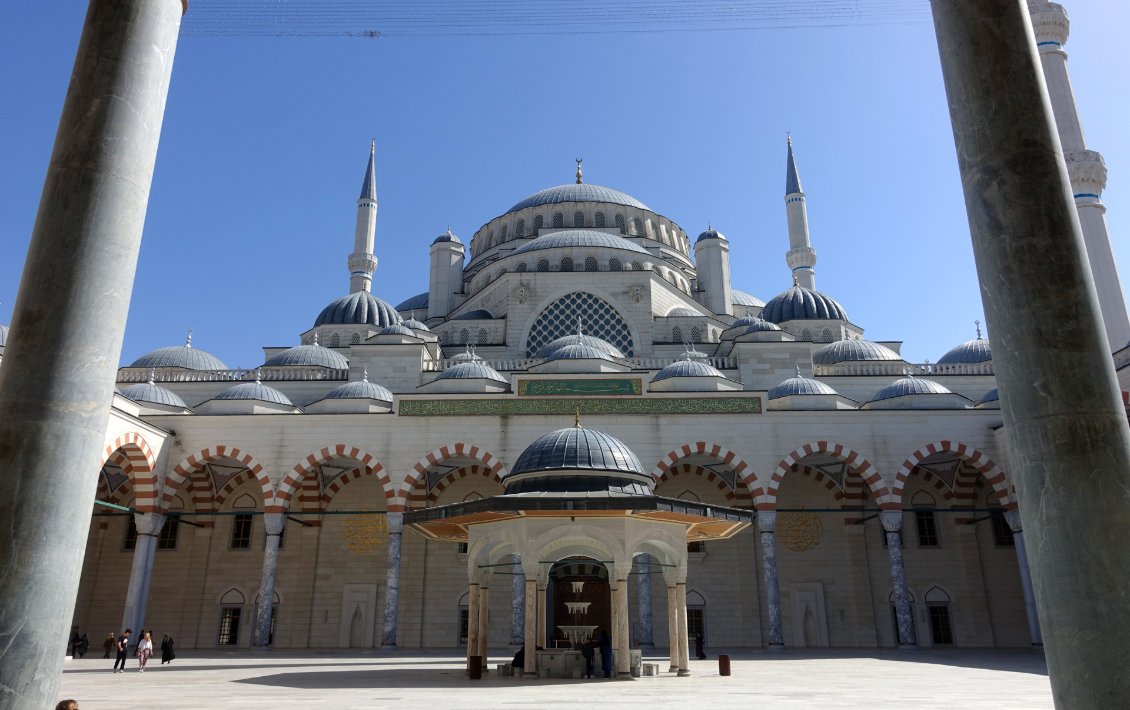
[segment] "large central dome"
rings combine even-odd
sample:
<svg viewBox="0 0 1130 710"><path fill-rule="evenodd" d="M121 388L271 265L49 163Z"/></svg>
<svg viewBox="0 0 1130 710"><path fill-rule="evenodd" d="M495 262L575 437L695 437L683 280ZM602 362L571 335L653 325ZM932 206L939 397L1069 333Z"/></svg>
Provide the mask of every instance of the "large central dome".
<svg viewBox="0 0 1130 710"><path fill-rule="evenodd" d="M624 193L614 189L594 184L566 184L545 189L526 198L513 206L507 213L527 208L550 204L577 202L597 202L617 204L651 211L647 206L638 200Z"/></svg>

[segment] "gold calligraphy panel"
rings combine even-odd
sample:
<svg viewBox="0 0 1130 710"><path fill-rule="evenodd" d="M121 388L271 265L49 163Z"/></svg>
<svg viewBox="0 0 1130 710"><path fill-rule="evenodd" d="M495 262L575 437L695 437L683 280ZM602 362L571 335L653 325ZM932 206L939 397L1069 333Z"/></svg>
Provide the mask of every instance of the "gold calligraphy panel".
<svg viewBox="0 0 1130 710"><path fill-rule="evenodd" d="M787 549L793 552L805 552L819 545L822 540L823 529L822 522L816 512L802 511L778 513L776 523L776 538Z"/></svg>
<svg viewBox="0 0 1130 710"><path fill-rule="evenodd" d="M342 536L345 547L348 551L357 554L374 554L386 543L388 531L387 522L385 515L375 514L373 515L353 515L346 517L343 523Z"/></svg>

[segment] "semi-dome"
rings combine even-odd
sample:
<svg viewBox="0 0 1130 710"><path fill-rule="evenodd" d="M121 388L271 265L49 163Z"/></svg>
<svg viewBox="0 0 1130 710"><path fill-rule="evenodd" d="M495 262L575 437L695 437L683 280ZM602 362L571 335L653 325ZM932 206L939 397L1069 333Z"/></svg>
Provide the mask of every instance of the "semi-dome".
<svg viewBox="0 0 1130 710"><path fill-rule="evenodd" d="M448 243L462 244L461 240L452 232L450 228L442 234L436 237L432 244Z"/></svg>
<svg viewBox="0 0 1130 710"><path fill-rule="evenodd" d="M703 314L688 307L679 306L673 308L667 312L666 317L695 317L703 315Z"/></svg>
<svg viewBox="0 0 1130 710"><path fill-rule="evenodd" d="M646 205L633 197L614 189L594 184L566 184L545 189L531 195L516 204L508 210L506 214L527 208L550 204L577 202L598 202L616 204L646 210L651 210Z"/></svg>
<svg viewBox="0 0 1130 710"><path fill-rule="evenodd" d="M880 401L910 395L922 395L953 394L950 390L944 386L931 380L915 377L902 378L883 388L876 394L873 401Z"/></svg>
<svg viewBox="0 0 1130 710"><path fill-rule="evenodd" d="M816 291L796 285L767 302L760 314L761 318L777 324L794 320L848 320L848 316L840 304L830 297Z"/></svg>
<svg viewBox="0 0 1130 710"><path fill-rule="evenodd" d="M382 327L401 322L401 317L391 305L366 291L358 291L333 301L322 310L314 323L314 327L325 325L372 325Z"/></svg>
<svg viewBox="0 0 1130 710"><path fill-rule="evenodd" d="M707 240L716 239L726 241L726 238L723 234L716 230L708 227L708 229L699 234L695 243Z"/></svg>
<svg viewBox="0 0 1130 710"><path fill-rule="evenodd" d="M580 334L572 334L554 340L540 348L534 356L540 358L549 358L552 353L561 348L577 345L582 345L600 350L609 358L623 359L624 355L616 346L598 337Z"/></svg>
<svg viewBox="0 0 1130 710"><path fill-rule="evenodd" d="M256 400L288 406L294 406L290 399L283 393L258 381L237 384L222 391L212 399L217 400Z"/></svg>
<svg viewBox="0 0 1130 710"><path fill-rule="evenodd" d="M824 346L815 351L812 357L814 365L833 365L843 362L878 361L898 361L902 358L892 350L880 344L859 339L837 341Z"/></svg>
<svg viewBox="0 0 1130 710"><path fill-rule="evenodd" d="M767 398L773 400L791 396L818 395L835 395L839 393L828 385L814 379L802 376L798 367L795 376L785 380L768 391Z"/></svg>
<svg viewBox="0 0 1130 710"><path fill-rule="evenodd" d="M471 379L486 379L506 384L510 382L497 371L480 360L457 362L444 370L437 376L436 380Z"/></svg>
<svg viewBox="0 0 1130 710"><path fill-rule="evenodd" d="M393 395L390 390L380 385L371 382L366 378L361 381L348 382L333 389L326 395L324 399L368 399L391 403L393 399Z"/></svg>
<svg viewBox="0 0 1130 710"><path fill-rule="evenodd" d="M416 335L411 328L402 323L398 323L383 328L376 334L381 335L402 335L412 337L416 337Z"/></svg>
<svg viewBox="0 0 1130 710"><path fill-rule="evenodd" d="M145 383L132 384L122 388L120 394L135 402L143 402L184 409L188 408L183 399L175 393L150 381Z"/></svg>
<svg viewBox="0 0 1130 710"><path fill-rule="evenodd" d="M747 334L761 332L780 332L781 328L775 324L759 318L752 318L753 322L749 323L740 334Z"/></svg>
<svg viewBox="0 0 1130 710"><path fill-rule="evenodd" d="M973 364L991 361L992 357L989 340L985 338L979 337L963 343L949 350L938 360L937 364Z"/></svg>
<svg viewBox="0 0 1130 710"><path fill-rule="evenodd" d="M677 361L662 368L652 379L653 383L671 378L682 377L724 377L723 373L707 363L689 358Z"/></svg>
<svg viewBox="0 0 1130 710"><path fill-rule="evenodd" d="M583 343L573 343L556 348L548 353L544 359L548 362L563 360L580 360L589 359L612 360L617 356L610 355L606 349L597 347Z"/></svg>
<svg viewBox="0 0 1130 710"><path fill-rule="evenodd" d="M584 229L569 229L542 235L524 244L513 251L510 255L516 255L545 249L578 247L587 248L600 248L616 249L644 254L649 254L646 249L623 237L594 230Z"/></svg>
<svg viewBox="0 0 1130 710"><path fill-rule="evenodd" d="M177 367L185 369L207 371L228 370L227 366L216 357L205 351L187 344L182 346L174 346L157 349L142 356L129 365L130 368L148 368L148 369Z"/></svg>
<svg viewBox="0 0 1130 710"><path fill-rule="evenodd" d="M453 320L480 320L493 319L494 317L490 312L484 309L475 309L459 315L455 316Z"/></svg>
<svg viewBox="0 0 1130 710"><path fill-rule="evenodd" d="M348 369L348 360L343 356L335 351L316 344L302 345L289 348L271 357L264 363L263 367L313 366L334 369Z"/></svg>
<svg viewBox="0 0 1130 710"><path fill-rule="evenodd" d="M578 426L548 433L538 438L523 451L504 480L506 494L529 493L596 493L618 495L651 495L651 478L645 473L638 457L625 445L615 438L602 432Z"/></svg>
<svg viewBox="0 0 1130 710"><path fill-rule="evenodd" d="M396 311L405 311L425 309L429 306L429 292L427 291L408 298L396 306Z"/></svg>
<svg viewBox="0 0 1130 710"><path fill-rule="evenodd" d="M430 332L430 328L422 322L414 318L410 318L402 321L402 325L413 330Z"/></svg>
<svg viewBox="0 0 1130 710"><path fill-rule="evenodd" d="M749 307L762 307L766 305L763 300L751 294L737 289L731 288L731 304Z"/></svg>

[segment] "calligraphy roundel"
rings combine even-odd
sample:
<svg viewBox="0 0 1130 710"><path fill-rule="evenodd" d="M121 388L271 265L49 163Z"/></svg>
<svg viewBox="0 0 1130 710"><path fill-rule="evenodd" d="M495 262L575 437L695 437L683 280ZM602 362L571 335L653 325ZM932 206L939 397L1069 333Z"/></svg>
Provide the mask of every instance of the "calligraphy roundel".
<svg viewBox="0 0 1130 710"><path fill-rule="evenodd" d="M823 528L821 520L815 512L805 511L779 513L776 523L777 538L785 548L793 552L805 552L819 545L822 540Z"/></svg>

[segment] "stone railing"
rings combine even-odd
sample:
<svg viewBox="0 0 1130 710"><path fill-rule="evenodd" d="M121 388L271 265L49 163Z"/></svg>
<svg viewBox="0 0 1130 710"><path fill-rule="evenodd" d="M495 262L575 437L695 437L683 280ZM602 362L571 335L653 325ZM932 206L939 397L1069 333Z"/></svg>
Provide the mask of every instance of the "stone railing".
<svg viewBox="0 0 1130 710"><path fill-rule="evenodd" d="M153 370L142 368L123 368L118 371L117 383L124 384L148 382L152 378L155 383L168 382L182 383L187 382L225 382L254 381L258 378L264 381L344 381L348 379L348 369L331 369L319 367L270 367L272 368L220 370L207 371L178 368L158 368Z"/></svg>
<svg viewBox="0 0 1130 710"><path fill-rule="evenodd" d="M884 376L903 377L911 375L920 376L953 375L994 375L994 370L991 362L965 364L909 363L901 361L864 361L862 362L843 362L832 365L813 365L814 376Z"/></svg>
<svg viewBox="0 0 1130 710"><path fill-rule="evenodd" d="M541 358L497 359L484 358L479 361L500 372L526 370L545 361ZM658 370L684 358L680 357L650 358L627 358L622 361L634 369L645 370ZM458 360L449 358L426 362L423 367L424 372L436 372L444 370L464 360ZM729 357L708 357L704 361L720 370L731 370L737 368L737 359Z"/></svg>

